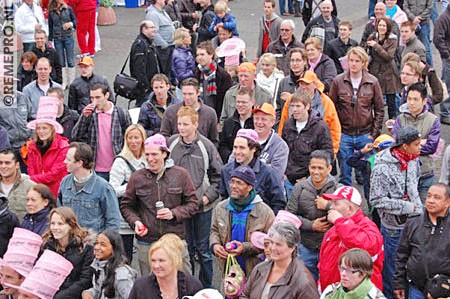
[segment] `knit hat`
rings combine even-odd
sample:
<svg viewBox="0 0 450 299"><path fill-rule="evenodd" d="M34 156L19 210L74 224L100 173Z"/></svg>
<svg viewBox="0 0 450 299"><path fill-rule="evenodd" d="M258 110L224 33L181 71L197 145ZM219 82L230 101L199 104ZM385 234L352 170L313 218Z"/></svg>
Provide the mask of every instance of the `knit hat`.
<svg viewBox="0 0 450 299"><path fill-rule="evenodd" d="M399 129L396 134L395 143L391 146L394 148L404 144L408 144L416 140L421 138L421 136L420 132L415 129L415 128L407 126Z"/></svg>
<svg viewBox="0 0 450 299"><path fill-rule="evenodd" d="M275 109L274 108L271 104L267 103L263 103L260 107L257 107L253 109L252 113L254 114L258 112L262 112L268 115L270 115L274 117L276 117Z"/></svg>
<svg viewBox="0 0 450 299"><path fill-rule="evenodd" d="M240 179L244 181L248 184L254 186L256 182L256 177L254 172L252 168L247 165L241 165L233 170L231 177L239 178Z"/></svg>
<svg viewBox="0 0 450 299"><path fill-rule="evenodd" d="M167 146L165 137L158 133L148 138L147 138L144 143L145 147L159 147L166 151L166 152L170 152L169 148Z"/></svg>
<svg viewBox="0 0 450 299"><path fill-rule="evenodd" d="M256 131L252 129L239 129L237 133L236 138L239 137L247 138L253 140L253 141L258 143L258 135Z"/></svg>
<svg viewBox="0 0 450 299"><path fill-rule="evenodd" d="M59 100L53 97L41 96L39 102L39 104L36 116L36 119L32 121L27 124L27 128L35 130L37 124L46 123L52 125L55 129L56 133L61 134L64 132L62 125L56 120L58 112L59 104Z"/></svg>
<svg viewBox="0 0 450 299"><path fill-rule="evenodd" d="M347 200L359 206L361 206L362 202L362 199L361 195L357 189L353 187L347 186L342 186L344 187L340 187L332 194L323 194L322 197L327 200Z"/></svg>

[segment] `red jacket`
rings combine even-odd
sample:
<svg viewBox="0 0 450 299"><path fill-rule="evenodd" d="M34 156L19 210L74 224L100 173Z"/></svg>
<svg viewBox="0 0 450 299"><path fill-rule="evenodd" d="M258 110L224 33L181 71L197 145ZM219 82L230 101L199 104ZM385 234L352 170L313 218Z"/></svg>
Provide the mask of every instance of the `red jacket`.
<svg viewBox="0 0 450 299"><path fill-rule="evenodd" d="M49 187L56 198L58 193L59 187L62 180L67 174L67 169L64 163L68 149L69 144L68 139L56 133L54 139L50 147L42 157L40 152L34 140L30 143L28 151L28 172L31 180L37 183L41 183L46 185Z"/></svg>
<svg viewBox="0 0 450 299"><path fill-rule="evenodd" d="M75 13L76 15L78 12L85 11L95 11L97 7L97 0L69 0L65 2L70 6L71 6ZM81 20L76 20L79 21Z"/></svg>
<svg viewBox="0 0 450 299"><path fill-rule="evenodd" d="M366 250L371 256L374 263L373 272L371 276L371 280L378 289L382 290L382 272L384 256L383 245L383 238L375 223L365 216L360 209L358 212L349 218L345 217L340 218L335 221L334 225L324 236L320 251L318 268L320 275L319 279L320 287L322 291L329 285L333 283L340 282L340 274L338 268L338 261L340 256L349 249L358 248Z"/></svg>

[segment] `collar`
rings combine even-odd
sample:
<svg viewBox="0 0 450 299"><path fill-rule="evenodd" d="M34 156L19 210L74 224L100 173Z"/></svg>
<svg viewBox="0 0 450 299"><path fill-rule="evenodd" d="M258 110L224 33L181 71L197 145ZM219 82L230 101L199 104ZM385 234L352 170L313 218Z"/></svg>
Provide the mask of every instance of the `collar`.
<svg viewBox="0 0 450 299"><path fill-rule="evenodd" d="M111 102L110 101L111 107L109 110L105 111L97 111L96 109L96 113L98 114L102 113L112 115L114 110L114 106L115 107L113 103Z"/></svg>

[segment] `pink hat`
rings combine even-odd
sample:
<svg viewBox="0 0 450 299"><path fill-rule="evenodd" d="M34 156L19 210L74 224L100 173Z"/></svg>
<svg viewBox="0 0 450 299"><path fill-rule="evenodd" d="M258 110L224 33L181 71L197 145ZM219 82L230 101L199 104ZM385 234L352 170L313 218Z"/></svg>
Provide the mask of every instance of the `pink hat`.
<svg viewBox="0 0 450 299"><path fill-rule="evenodd" d="M62 256L50 250L45 250L44 252L37 262L33 269L20 286L16 286L8 284L4 284L9 287L17 289L36 296L42 299L52 299L66 278L71 272L73 268L72 263L67 260Z"/></svg>
<svg viewBox="0 0 450 299"><path fill-rule="evenodd" d="M52 125L55 129L56 133L61 134L64 132L63 127L56 120L58 112L59 102L58 98L44 96L40 97L39 104L36 116L36 119L28 123L27 128L35 130L36 124L45 123Z"/></svg>
<svg viewBox="0 0 450 299"><path fill-rule="evenodd" d="M332 194L323 194L322 197L327 200L347 200L359 206L361 206L362 202L362 198L359 192L356 188L348 186L342 186L344 187L340 187Z"/></svg>
<svg viewBox="0 0 450 299"><path fill-rule="evenodd" d="M292 223L298 229L301 227L302 223L302 221L295 215L285 210L280 210L275 218L273 223L284 222Z"/></svg>
<svg viewBox="0 0 450 299"><path fill-rule="evenodd" d="M39 253L42 242L42 237L28 230L16 227L14 230L13 235L9 241L7 250L2 259L0 259L0 265L4 266L9 267L16 271L20 274L26 277L32 269L35 261Z"/></svg>
<svg viewBox="0 0 450 299"><path fill-rule="evenodd" d="M145 147L159 147L164 149L165 151L170 152L169 148L167 147L166 140L164 136L158 133L152 136L147 138L144 143Z"/></svg>
<svg viewBox="0 0 450 299"><path fill-rule="evenodd" d="M233 37L222 42L219 47L216 48L216 54L218 57L222 57L239 56L239 55L243 49L244 51L246 46L245 43L242 39L235 37Z"/></svg>
<svg viewBox="0 0 450 299"><path fill-rule="evenodd" d="M204 289L199 291L193 296L185 296L181 299L221 299L225 298L220 294L220 292L214 289L209 289Z"/></svg>
<svg viewBox="0 0 450 299"><path fill-rule="evenodd" d="M251 244L255 247L259 249L263 249L265 248L264 243L265 240L268 239L268 234L259 231L255 231L251 233L250 240Z"/></svg>
<svg viewBox="0 0 450 299"><path fill-rule="evenodd" d="M250 139L256 142L258 142L258 135L256 131L252 129L239 129L237 133L236 137L241 137Z"/></svg>
<svg viewBox="0 0 450 299"><path fill-rule="evenodd" d="M236 55L232 56L226 56L225 59L225 66L235 66L235 67L239 66L240 58L239 60L239 55Z"/></svg>

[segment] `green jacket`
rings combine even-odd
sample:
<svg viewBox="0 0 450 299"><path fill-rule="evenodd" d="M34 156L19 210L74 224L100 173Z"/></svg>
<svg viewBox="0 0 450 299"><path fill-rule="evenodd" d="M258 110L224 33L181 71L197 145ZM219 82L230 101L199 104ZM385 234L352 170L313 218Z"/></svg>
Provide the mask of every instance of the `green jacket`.
<svg viewBox="0 0 450 299"><path fill-rule="evenodd" d="M375 287L369 278L365 278L360 285L353 290L346 292L339 282L328 286L322 294L320 299L386 299L382 292Z"/></svg>

